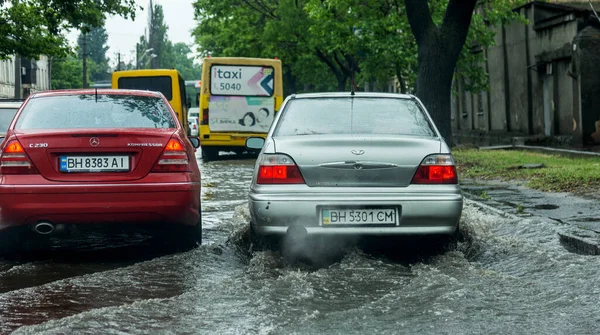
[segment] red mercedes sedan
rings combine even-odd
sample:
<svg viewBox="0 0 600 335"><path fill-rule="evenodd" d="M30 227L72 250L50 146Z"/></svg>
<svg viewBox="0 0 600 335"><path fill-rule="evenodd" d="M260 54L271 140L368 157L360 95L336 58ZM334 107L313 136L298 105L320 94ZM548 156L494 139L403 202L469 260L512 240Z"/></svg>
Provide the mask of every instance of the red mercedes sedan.
<svg viewBox="0 0 600 335"><path fill-rule="evenodd" d="M195 150L199 145L199 138L188 138L175 113L163 95L157 92L130 90L87 89L79 90L51 91L33 94L26 100L9 127L0 147L0 233L18 227L30 227L34 234L51 235L59 226L97 224L111 224L135 226L134 224L155 224L170 230L182 229L185 237L201 244L202 232L200 201L201 178L199 168L195 159Z"/></svg>

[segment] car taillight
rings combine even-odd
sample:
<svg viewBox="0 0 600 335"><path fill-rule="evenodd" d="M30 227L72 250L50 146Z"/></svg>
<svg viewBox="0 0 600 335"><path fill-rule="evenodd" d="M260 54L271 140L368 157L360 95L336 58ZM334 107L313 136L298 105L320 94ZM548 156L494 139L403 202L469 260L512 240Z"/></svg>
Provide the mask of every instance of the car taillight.
<svg viewBox="0 0 600 335"><path fill-rule="evenodd" d="M458 180L456 170L452 156L447 154L434 154L436 155L431 155L425 158L418 168L412 180L412 184L457 184Z"/></svg>
<svg viewBox="0 0 600 335"><path fill-rule="evenodd" d="M196 130L197 128L197 122L193 122L193 129Z"/></svg>
<svg viewBox="0 0 600 335"><path fill-rule="evenodd" d="M261 156L258 170L257 181L258 184L304 184L305 182L296 164L289 156L281 154L269 154Z"/></svg>
<svg viewBox="0 0 600 335"><path fill-rule="evenodd" d="M0 174L38 174L39 172L25 152L23 147L18 140L11 140L4 148L0 157Z"/></svg>
<svg viewBox="0 0 600 335"><path fill-rule="evenodd" d="M206 108L202 110L202 120L201 124L206 125L210 124L209 123L209 110L210 109Z"/></svg>
<svg viewBox="0 0 600 335"><path fill-rule="evenodd" d="M184 145L179 140L175 139L170 139L158 160L155 165L152 171L155 172L182 172L191 171L190 168L189 158L185 149Z"/></svg>

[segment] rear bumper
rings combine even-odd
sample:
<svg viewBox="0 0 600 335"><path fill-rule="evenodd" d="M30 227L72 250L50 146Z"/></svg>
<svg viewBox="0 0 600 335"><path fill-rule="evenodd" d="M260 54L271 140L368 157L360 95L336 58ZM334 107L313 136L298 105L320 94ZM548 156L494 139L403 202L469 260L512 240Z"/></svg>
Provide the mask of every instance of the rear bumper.
<svg viewBox="0 0 600 335"><path fill-rule="evenodd" d="M247 138L252 137L259 137L266 138L266 133L221 133L211 132L208 130L208 126L201 126L200 131L200 141L202 147L217 147L221 148L234 147L245 147L246 142Z"/></svg>
<svg viewBox="0 0 600 335"><path fill-rule="evenodd" d="M0 196L3 200L0 209L0 230L18 226L34 224L40 221L49 221L56 224L98 224L121 223L126 224L167 223L193 226L198 223L200 216L200 182L180 182L178 183L141 183L119 184L67 184L53 183L45 185L0 185Z"/></svg>
<svg viewBox="0 0 600 335"><path fill-rule="evenodd" d="M461 216L463 205L463 197L458 190L456 193L442 194L421 194L363 193L336 195L325 195L320 193L308 194L262 194L250 193L249 206L254 229L257 234L264 235L282 235L286 233L288 228L293 225L303 225L310 235L353 235L376 236L426 235L451 234L456 230ZM371 226L365 225L357 226L347 225L343 226L327 225L322 224L321 210L326 208L347 207L363 207L367 206L377 206L391 208L398 208L400 218L395 226Z"/></svg>

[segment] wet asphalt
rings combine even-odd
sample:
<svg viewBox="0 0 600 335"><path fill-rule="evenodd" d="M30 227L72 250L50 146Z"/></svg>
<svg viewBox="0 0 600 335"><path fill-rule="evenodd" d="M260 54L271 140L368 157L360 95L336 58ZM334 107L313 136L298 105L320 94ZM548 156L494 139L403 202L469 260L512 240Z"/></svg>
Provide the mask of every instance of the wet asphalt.
<svg viewBox="0 0 600 335"><path fill-rule="evenodd" d="M212 162L204 162L198 156L203 176L202 204L205 244L189 251L175 252L148 242L143 236L124 236L117 242L86 236L86 251L78 251L80 241L55 241L56 250L24 257L10 257L0 260L0 334L353 334L376 333L479 334L483 333L538 334L597 334L600 323L600 258L571 252L561 241L560 235L573 229L595 229L597 203L560 195L537 194L515 185L479 185L469 181L462 182L467 198L461 222L463 238L452 250L432 255L416 255L401 246L389 248L383 253L352 247L345 249L340 257L319 265L301 263L287 264L277 250L248 253L246 195L254 163L253 159L232 157Z"/></svg>

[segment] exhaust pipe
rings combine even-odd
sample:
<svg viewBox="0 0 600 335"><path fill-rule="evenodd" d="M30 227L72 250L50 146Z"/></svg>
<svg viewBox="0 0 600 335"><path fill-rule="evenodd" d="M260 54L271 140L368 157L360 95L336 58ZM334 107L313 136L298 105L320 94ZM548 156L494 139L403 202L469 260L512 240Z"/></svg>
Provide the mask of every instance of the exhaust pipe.
<svg viewBox="0 0 600 335"><path fill-rule="evenodd" d="M301 225L297 224L296 224L289 227L286 232L287 237L291 239L296 242L300 242L304 240L307 237L308 233L305 227Z"/></svg>
<svg viewBox="0 0 600 335"><path fill-rule="evenodd" d="M47 222L38 222L34 227L35 232L36 232L41 235L46 235L50 234L55 230L55 226L53 223Z"/></svg>

